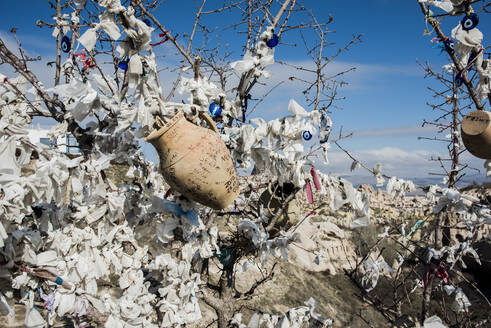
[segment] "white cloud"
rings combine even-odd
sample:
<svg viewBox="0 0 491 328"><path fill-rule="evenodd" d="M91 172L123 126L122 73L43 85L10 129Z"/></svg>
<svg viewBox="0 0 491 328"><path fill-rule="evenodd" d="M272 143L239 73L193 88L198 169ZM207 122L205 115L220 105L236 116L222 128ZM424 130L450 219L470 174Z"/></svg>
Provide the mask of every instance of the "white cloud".
<svg viewBox="0 0 491 328"><path fill-rule="evenodd" d="M357 160L372 168L379 162L382 166L382 173L391 176L421 180L436 177L428 174L431 172L436 173L443 173L439 161L430 161L430 159L440 157L444 158L449 156L441 152L421 150L410 151L395 147L382 147L350 152ZM332 151L328 152L329 165L318 163L317 166L321 171L331 174L348 177L348 180L355 179L351 182L359 181L375 183L375 179L366 179L372 175L366 170L362 168L358 168L354 171L350 173L350 168L352 161L343 151L337 150L335 145L333 145ZM483 160L474 157L469 154L463 154L461 157L461 163L467 164L481 170L481 173L471 170L466 174L470 177L463 180L471 184L473 178L484 179L485 173L482 168L483 164Z"/></svg>
<svg viewBox="0 0 491 328"><path fill-rule="evenodd" d="M415 166L421 169L424 166L428 167L428 160L431 156L431 152L420 150L410 152L400 148L392 147L384 147L376 149L369 149L358 151L349 151L356 159L364 163L370 168L374 167L377 163L381 163L385 174L390 175L401 175L405 176L405 173L411 173L407 175L414 175L415 171ZM346 175L351 174L349 170L352 161L344 152L337 150L328 153L330 165L325 168L334 173ZM418 175L425 174L427 172L422 172ZM360 172L355 173L360 175Z"/></svg>

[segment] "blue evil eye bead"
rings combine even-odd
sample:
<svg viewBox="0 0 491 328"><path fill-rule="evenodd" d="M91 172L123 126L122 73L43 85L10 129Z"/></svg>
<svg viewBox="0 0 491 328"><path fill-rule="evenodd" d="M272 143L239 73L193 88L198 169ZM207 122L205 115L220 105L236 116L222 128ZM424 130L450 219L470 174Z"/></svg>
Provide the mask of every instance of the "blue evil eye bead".
<svg viewBox="0 0 491 328"><path fill-rule="evenodd" d="M456 86L458 87L462 86L463 82L464 82L463 77L459 74L457 75L456 76L454 81Z"/></svg>
<svg viewBox="0 0 491 328"><path fill-rule="evenodd" d="M269 48L273 48L278 45L279 39L278 35L274 34L273 34L272 38L267 41L266 44Z"/></svg>
<svg viewBox="0 0 491 328"><path fill-rule="evenodd" d="M57 278L56 276L55 282L56 284L61 285L62 285L63 281L63 280L62 278L58 276Z"/></svg>
<svg viewBox="0 0 491 328"><path fill-rule="evenodd" d="M129 58L126 58L122 60L118 63L118 67L122 70L126 71L128 68L128 66Z"/></svg>
<svg viewBox="0 0 491 328"><path fill-rule="evenodd" d="M304 131L302 134L303 139L306 141L310 140L312 137L312 133L309 131Z"/></svg>
<svg viewBox="0 0 491 328"><path fill-rule="evenodd" d="M70 51L71 47L71 43L69 38L66 35L62 37L61 44L61 48L63 52L68 53Z"/></svg>
<svg viewBox="0 0 491 328"><path fill-rule="evenodd" d="M148 26L151 27L152 26L151 22L149 18L145 18L144 20L143 18L143 22Z"/></svg>
<svg viewBox="0 0 491 328"><path fill-rule="evenodd" d="M454 49L454 41L450 39L446 39L444 42L445 46L447 46L452 52Z"/></svg>
<svg viewBox="0 0 491 328"><path fill-rule="evenodd" d="M462 28L467 31L472 29L476 27L478 25L479 21L477 14L473 13L469 14L471 15L466 15L461 21Z"/></svg>
<svg viewBox="0 0 491 328"><path fill-rule="evenodd" d="M209 111L213 118L220 116L222 112L222 108L221 108L220 104L216 103L217 102L212 102L209 107Z"/></svg>

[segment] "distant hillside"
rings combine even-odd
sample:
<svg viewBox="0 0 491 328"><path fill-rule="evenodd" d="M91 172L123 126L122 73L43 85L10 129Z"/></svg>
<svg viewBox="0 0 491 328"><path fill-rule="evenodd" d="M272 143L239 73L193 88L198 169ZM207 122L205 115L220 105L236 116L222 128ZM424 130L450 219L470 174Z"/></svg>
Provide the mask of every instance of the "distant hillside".
<svg viewBox="0 0 491 328"><path fill-rule="evenodd" d="M457 185L459 188L463 188L469 185L476 184L480 184L491 183L491 178L486 178L485 173L481 172L482 173L471 174L465 175L462 179ZM426 177L398 177L407 180L412 180L415 184L420 186L435 185L442 185L442 176L428 176ZM375 182L375 178L372 176L356 175L350 176L346 175L341 177L351 182L355 187L359 187L360 185L365 184L371 185L376 188ZM385 185L381 188L385 190Z"/></svg>

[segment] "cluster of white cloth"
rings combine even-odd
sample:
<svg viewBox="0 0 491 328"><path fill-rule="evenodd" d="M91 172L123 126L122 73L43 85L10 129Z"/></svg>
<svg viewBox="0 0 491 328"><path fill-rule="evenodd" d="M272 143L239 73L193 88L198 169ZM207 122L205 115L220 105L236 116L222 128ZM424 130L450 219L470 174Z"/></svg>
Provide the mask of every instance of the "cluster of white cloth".
<svg viewBox="0 0 491 328"><path fill-rule="evenodd" d="M416 187L412 181L408 180L401 179L399 178L394 177L390 178L386 186L386 192L392 196L392 198L401 197L405 196L406 193L409 193L415 191Z"/></svg>
<svg viewBox="0 0 491 328"><path fill-rule="evenodd" d="M428 5L431 5L439 8L451 14L457 14L464 9L465 3L464 5L464 0L417 0L421 3L428 3Z"/></svg>
<svg viewBox="0 0 491 328"><path fill-rule="evenodd" d="M437 201L432 211L436 214L439 213L444 209L453 211L459 214L463 221L469 224L490 224L491 220L491 210L488 206L482 205L479 198L465 193L461 193L459 190L452 188L442 188L436 185L430 187L426 194L427 198L433 201Z"/></svg>
<svg viewBox="0 0 491 328"><path fill-rule="evenodd" d="M247 324L242 323L242 314L238 313L234 316L230 324L234 327L243 328L257 328L261 327L274 328L299 328L309 324L309 326L324 327L332 327L333 321L330 319L325 318L316 312L317 303L312 297L307 301L303 303L306 305L295 308L292 308L283 315L279 315L261 312L255 312Z"/></svg>
<svg viewBox="0 0 491 328"><path fill-rule="evenodd" d="M265 67L274 63L274 49L267 46L266 42L273 37L274 32L274 28L272 26L268 26L265 31L261 34L260 39L257 43L255 49L255 54L247 51L242 60L236 61L231 63L231 67L240 73L252 71L253 76L260 77L258 76L270 77L272 74L264 70Z"/></svg>
<svg viewBox="0 0 491 328"><path fill-rule="evenodd" d="M363 288L368 292L372 290L377 286L378 280L381 274L385 273L390 274L394 273L394 271L385 261L382 256L380 256L374 259L374 256L370 255L363 263L363 274L360 281Z"/></svg>

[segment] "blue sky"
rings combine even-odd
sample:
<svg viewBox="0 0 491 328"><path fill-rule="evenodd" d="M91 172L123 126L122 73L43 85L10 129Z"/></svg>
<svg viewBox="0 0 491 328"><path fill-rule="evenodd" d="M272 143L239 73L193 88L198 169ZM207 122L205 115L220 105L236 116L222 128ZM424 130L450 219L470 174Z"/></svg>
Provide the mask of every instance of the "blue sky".
<svg viewBox="0 0 491 328"><path fill-rule="evenodd" d="M335 42L329 53L333 53L355 34L363 34L362 43L352 46L349 51L343 53L333 65L333 71L353 66L358 68L345 77L350 84L340 92L347 99L336 104L343 110L334 110L331 116L336 132L342 125L345 132L354 132L354 137L343 142L344 146L370 165L381 162L387 174L405 177L427 177L428 171L439 172L438 165L426 161L431 155L444 154L445 148L439 143L418 140L417 136L433 136L433 130L420 128L423 118L429 119L436 116L426 104L432 94L426 88L432 81L423 78L424 73L417 63L416 58L423 62L427 60L437 69L447 62L445 56L440 54L440 50L432 48L431 37L423 36L425 25L417 0L325 1L308 0L301 3L306 7L310 8L320 21L326 21L330 12L335 17L329 28L337 32L328 35L329 41ZM39 28L34 24L38 18L51 23L52 11L45 1L19 0L2 2L2 18L0 22L0 36L5 40L11 27L17 27L17 34L29 54L53 57L54 41L47 28ZM196 7L195 0L167 0L155 14L169 31L182 35L191 31ZM286 82L269 97L254 114L268 120L286 114L289 99L293 97L301 104L305 104L297 85ZM276 49L276 59L303 65L309 65L303 47L280 44ZM231 30L219 31L216 40L233 50L230 60L238 60L242 57L241 46L244 37ZM333 146L330 166L321 168L327 172L346 175L349 171L349 160ZM238 16L230 14L205 18L207 26L225 26L236 21ZM288 72L277 63L270 68L273 74L272 82L287 77ZM447 17L440 23L447 34L459 21L460 17ZM478 27L482 32L491 31L490 21L482 17ZM283 36L282 43L296 43L298 35L291 33ZM157 50L169 55L173 53L172 45L166 43ZM468 156L471 163L482 171L482 161ZM168 89L167 72L162 73L164 88ZM212 8L221 1L209 0L206 8ZM167 63L175 62L179 58L170 56L163 59ZM489 38L485 33L483 44L489 46ZM45 74L50 73L44 67L37 68ZM360 171L355 175L366 175ZM0 73L6 69L0 66Z"/></svg>

